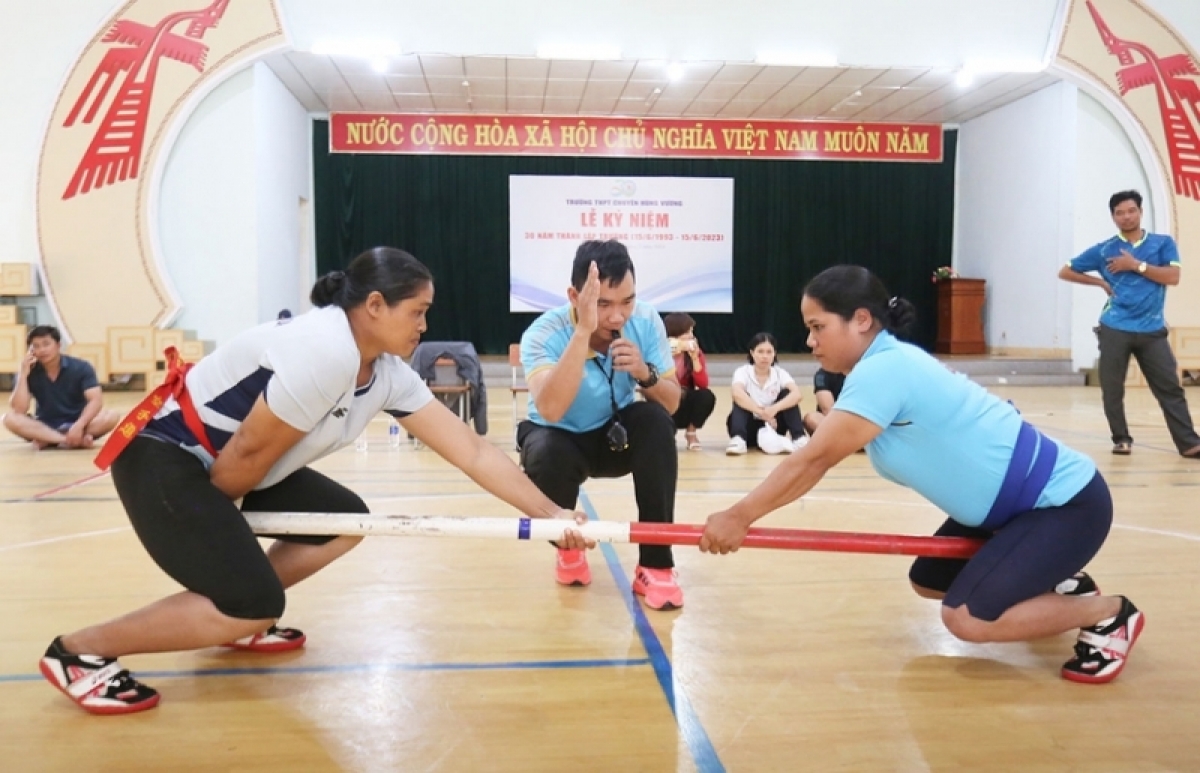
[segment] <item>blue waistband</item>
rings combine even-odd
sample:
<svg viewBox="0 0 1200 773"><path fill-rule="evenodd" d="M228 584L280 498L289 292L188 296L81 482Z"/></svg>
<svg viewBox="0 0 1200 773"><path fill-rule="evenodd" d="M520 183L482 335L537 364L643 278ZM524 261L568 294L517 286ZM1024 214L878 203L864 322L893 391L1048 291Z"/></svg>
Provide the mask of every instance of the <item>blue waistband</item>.
<svg viewBox="0 0 1200 773"><path fill-rule="evenodd" d="M1026 422L1022 423L1015 447L1001 487L989 512L979 528L996 529L1018 514L1032 510L1052 475L1058 456L1057 444Z"/></svg>

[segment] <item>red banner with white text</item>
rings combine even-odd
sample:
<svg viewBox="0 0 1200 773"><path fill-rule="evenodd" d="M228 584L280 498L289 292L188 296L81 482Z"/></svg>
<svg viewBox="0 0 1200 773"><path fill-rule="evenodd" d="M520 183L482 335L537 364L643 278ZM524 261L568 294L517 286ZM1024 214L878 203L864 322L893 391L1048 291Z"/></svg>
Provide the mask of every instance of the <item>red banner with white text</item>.
<svg viewBox="0 0 1200 773"><path fill-rule="evenodd" d="M942 127L938 124L837 123L822 121L789 121L565 117L498 115L409 114L333 112L330 116L330 151L336 153L476 155L519 155L684 158L723 158L940 162L943 156Z"/></svg>

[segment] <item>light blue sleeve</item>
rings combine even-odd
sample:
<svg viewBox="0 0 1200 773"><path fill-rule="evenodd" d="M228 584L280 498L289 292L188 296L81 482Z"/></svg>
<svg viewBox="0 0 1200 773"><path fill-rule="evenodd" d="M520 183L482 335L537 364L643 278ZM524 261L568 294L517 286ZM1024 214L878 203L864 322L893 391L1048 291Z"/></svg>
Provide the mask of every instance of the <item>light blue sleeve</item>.
<svg viewBox="0 0 1200 773"><path fill-rule="evenodd" d="M1073 270L1079 273L1086 273L1092 271L1099 271L1103 267L1105 262L1102 256L1102 247L1104 243L1099 243L1088 249L1070 261L1068 265Z"/></svg>
<svg viewBox="0 0 1200 773"><path fill-rule="evenodd" d="M885 430L900 417L905 407L909 388L909 376L900 359L887 351L859 361L846 379L843 390L835 405L835 410L852 413L865 419Z"/></svg>
<svg viewBox="0 0 1200 773"><path fill-rule="evenodd" d="M647 341L643 356L646 360L653 363L660 374L667 374L674 371L675 361L670 351L670 343L665 331L665 326L659 314L655 311L650 318L653 341ZM647 355L646 350L650 350Z"/></svg>
<svg viewBox="0 0 1200 773"><path fill-rule="evenodd" d="M532 323L522 336L520 344L521 362L526 378L538 370L555 366L561 358L563 352L553 344L558 339L552 317L553 312L546 312Z"/></svg>

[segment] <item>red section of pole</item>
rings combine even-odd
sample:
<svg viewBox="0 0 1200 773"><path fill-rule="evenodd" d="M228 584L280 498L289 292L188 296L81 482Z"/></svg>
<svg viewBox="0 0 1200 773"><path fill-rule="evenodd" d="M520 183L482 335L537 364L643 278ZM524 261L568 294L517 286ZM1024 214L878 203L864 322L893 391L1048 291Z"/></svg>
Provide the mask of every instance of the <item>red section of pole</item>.
<svg viewBox="0 0 1200 773"><path fill-rule="evenodd" d="M751 528L742 546L746 547L817 551L921 556L939 558L969 558L980 548L982 541L965 538L881 534L775 528ZM646 523L630 523L630 542L641 544L670 545L698 545L704 528L697 525Z"/></svg>

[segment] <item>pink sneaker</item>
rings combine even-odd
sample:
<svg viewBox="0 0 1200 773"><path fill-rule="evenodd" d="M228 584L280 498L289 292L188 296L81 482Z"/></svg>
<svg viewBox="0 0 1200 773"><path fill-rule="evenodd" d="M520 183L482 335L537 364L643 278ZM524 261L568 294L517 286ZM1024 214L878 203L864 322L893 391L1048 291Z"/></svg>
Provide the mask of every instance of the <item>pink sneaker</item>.
<svg viewBox="0 0 1200 773"><path fill-rule="evenodd" d="M585 552L581 550L574 550L558 549L557 553L556 570L556 580L559 584L569 586L588 586L591 581L591 575Z"/></svg>
<svg viewBox="0 0 1200 773"><path fill-rule="evenodd" d="M635 570L635 577L632 586L633 593L644 596L647 606L657 610L682 608L683 604L683 596L681 588L677 584L675 573L673 569L658 569L639 566Z"/></svg>
<svg viewBox="0 0 1200 773"><path fill-rule="evenodd" d="M261 653L275 653L294 650L303 647L306 641L306 636L299 629L278 627L273 625L266 632L224 643L223 647Z"/></svg>

